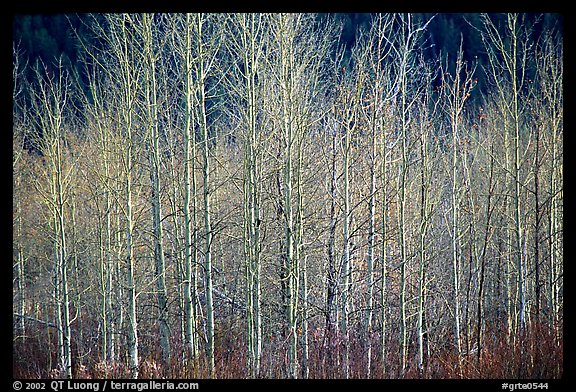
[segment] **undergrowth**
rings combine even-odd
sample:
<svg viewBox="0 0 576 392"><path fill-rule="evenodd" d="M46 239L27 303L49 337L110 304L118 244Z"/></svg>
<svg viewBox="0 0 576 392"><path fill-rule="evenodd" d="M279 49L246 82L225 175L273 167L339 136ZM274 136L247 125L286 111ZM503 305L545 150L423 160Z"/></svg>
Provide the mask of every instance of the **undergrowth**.
<svg viewBox="0 0 576 392"><path fill-rule="evenodd" d="M469 353L460 356L450 345L430 348L422 370L417 365L417 351L415 342L410 346L407 367L402 370L399 362L398 345L389 341L383 363L379 342L374 341L372 348L373 357L370 378L395 379L401 378L432 379L461 378L466 379L552 379L561 378L563 374L563 341L561 333L557 335L547 324L533 323L518 335L509 335L506 330L498 329L484 331L479 356L476 341ZM308 377L318 379L346 378L342 357L347 343L349 348L349 378L366 378L366 341L358 338L347 341L337 337L330 339L322 332L310 333L309 342ZM47 336L45 330L28 331L28 337L15 339L13 343L13 378L60 378L56 359L57 343L54 335ZM201 350L196 360L190 362L184 357L181 343L175 339L172 343L172 357L170 363L163 365L160 355L159 345L153 341L154 334L149 332L140 344L139 377L144 379L179 378L203 379L209 376L204 354ZM127 364L127 355L124 351L117 362L102 363L100 351L95 347L87 347L87 339L80 355L78 341L73 346L76 351L73 362L73 377L82 379L129 378L130 374ZM247 378L247 361L242 333L229 330L226 334L222 333L216 341L215 360L217 378ZM279 333L277 339L264 341L260 373L260 378L286 378L288 366L287 347ZM303 357L300 350L299 361Z"/></svg>

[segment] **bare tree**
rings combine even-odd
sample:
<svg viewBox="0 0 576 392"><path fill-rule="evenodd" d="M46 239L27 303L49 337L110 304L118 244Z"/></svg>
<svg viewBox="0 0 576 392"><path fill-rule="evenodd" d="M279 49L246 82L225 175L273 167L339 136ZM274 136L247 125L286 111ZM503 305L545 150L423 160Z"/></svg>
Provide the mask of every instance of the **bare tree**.
<svg viewBox="0 0 576 392"><path fill-rule="evenodd" d="M514 14L469 16L485 43L476 64L484 64L488 83L477 92L469 40L431 60L438 33L455 19L441 15L385 14L359 17L370 23L358 29L351 45L337 16L302 14L110 14L79 16L75 34L81 52L76 63L39 64L35 72L23 65L25 53L13 52L13 287L14 373L21 377L284 377L288 378L557 376L562 374L563 272L563 71L562 32L547 24L556 17ZM34 26L47 20L31 19Z"/></svg>
<svg viewBox="0 0 576 392"><path fill-rule="evenodd" d="M186 286L185 290L186 316L186 333L189 355L193 358L197 357L198 346L194 331L196 322L196 306L195 302L197 285L197 275L196 271L198 242L197 231L197 210L195 166L196 148L195 134L193 130L194 120L194 99L193 64L194 59L192 57L193 37L191 28L192 22L192 15L186 13L185 30L186 41L184 46L185 66L184 64L186 111L185 144L185 194L184 209L185 231L186 263ZM190 203L192 203L192 211L190 211Z"/></svg>
<svg viewBox="0 0 576 392"><path fill-rule="evenodd" d="M513 231L514 235L514 247L512 252L515 256L516 266L516 291L514 326L514 331L518 332L524 328L526 303L525 280L523 272L525 261L523 257L522 244L524 228L521 211L521 189L522 181L520 169L521 163L521 149L520 130L523 119L522 96L527 80L527 63L531 42L529 28L518 14L507 14L503 34L489 16L483 15L484 32L482 36L488 53L489 63L489 74L492 79L501 101L502 111L505 118L510 118L510 122L505 122L505 135L512 140L513 145L511 149L512 157L508 154L508 147L504 146L508 155L506 161L506 172L510 172L513 191L512 195L514 223ZM513 163L508 163L511 158Z"/></svg>
<svg viewBox="0 0 576 392"><path fill-rule="evenodd" d="M97 67L93 66L91 72L87 70L90 91L94 104L89 106L91 110L88 124L93 123L95 130L93 136L102 156L100 167L95 165L90 166L91 172L98 180L95 185L87 180L88 184L94 185L94 194L100 191L101 186L104 190L104 199L101 208L98 202L95 203L98 210L102 209L102 213L98 214L99 223L97 231L98 235L102 301L101 305L102 331L102 361L105 367L115 360L116 345L113 311L112 306L113 298L113 278L114 266L112 258L112 205L119 196L114 194L113 177L112 173L115 169L110 146L117 145L111 132L112 124L112 117L109 109L104 103L106 81L97 79L96 72ZM99 197L94 199L98 201Z"/></svg>
<svg viewBox="0 0 576 392"><path fill-rule="evenodd" d="M275 54L270 56L271 82L269 89L273 89L275 96L269 97L271 104L269 110L272 123L280 130L279 141L280 154L282 165L282 178L279 182L284 230L283 260L285 261L284 275L286 280L286 315L289 340L289 362L288 377L296 378L299 372L297 352L297 322L299 306L299 292L301 259L305 257L300 246L303 238L298 238L299 228L298 209L303 207L298 202L300 198L297 181L301 167L298 154L301 144L317 119L314 108L315 101L322 93L320 75L331 41L330 35L320 36L311 15L295 14L280 14L271 16L272 47Z"/></svg>
<svg viewBox="0 0 576 392"><path fill-rule="evenodd" d="M343 251L340 271L340 320L339 333L343 339L343 365L346 379L350 374L349 354L350 336L348 324L350 306L351 276L351 227L352 211L350 191L350 164L352 152L351 140L354 136L359 119L360 94L362 89L360 77L356 78L357 73L341 74L340 90L337 103L338 134L342 134L340 142L343 176L343 233Z"/></svg>
<svg viewBox="0 0 576 392"><path fill-rule="evenodd" d="M153 14L142 14L138 27L143 47L142 54L144 93L143 108L144 118L143 122L146 128L146 138L149 144L148 149L149 153L151 192L153 239L154 248L156 293L159 311L160 337L160 345L162 352L162 358L165 365L169 365L171 356L170 341L170 328L168 322L167 296L163 239L161 197L160 198L161 182L160 139L159 130L157 81L156 80L159 45L156 30L161 22L158 17Z"/></svg>
<svg viewBox="0 0 576 392"><path fill-rule="evenodd" d="M239 14L233 16L229 22L230 38L226 43L232 57L239 60L233 63L235 71L229 82L232 93L238 97L239 107L239 125L244 145L244 217L244 255L246 267L247 340L248 372L251 377L259 377L262 351L261 277L261 227L262 217L261 212L263 151L262 146L262 119L263 114L262 85L266 72L264 61L266 46L270 36L266 16L261 14Z"/></svg>
<svg viewBox="0 0 576 392"><path fill-rule="evenodd" d="M207 352L208 368L210 377L215 377L214 344L214 314L212 264L212 248L213 236L211 208L212 204L211 175L211 147L212 141L215 136L215 131L208 120L208 78L215 73L215 63L221 42L222 29L218 26L217 15L194 14L192 20L192 32L194 39L194 52L196 57L192 69L195 85L194 90L196 94L195 99L197 111L196 116L201 137L203 198L204 232L204 265L207 329Z"/></svg>
<svg viewBox="0 0 576 392"><path fill-rule="evenodd" d="M52 215L52 224L54 252L54 298L56 310L56 323L58 335L58 357L60 374L65 378L72 378L71 324L69 280L68 276L70 267L69 247L67 242L69 229L68 224L68 205L71 192L71 183L74 165L68 158L67 150L66 129L70 118L67 112L70 101L70 79L68 73L64 70L60 58L55 74L50 71L45 64L37 64L36 71L37 88L30 88L32 107L37 116L35 127L38 133L31 135L37 147L42 153L46 162L44 178L47 182L48 188L44 195L45 200Z"/></svg>
<svg viewBox="0 0 576 392"><path fill-rule="evenodd" d="M137 100L141 75L137 52L139 47L137 39L134 35L134 16L127 14L120 15L106 15L107 31L102 25L98 31L107 44L109 52L107 59L109 62L99 64L117 87L118 116L117 121L123 132L119 145L121 173L123 185L120 209L124 219L125 226L125 247L118 248L123 255L126 264L126 299L128 306L128 324L127 329L130 373L132 378L138 378L139 370L138 337L138 329L136 311L136 301L137 293L135 281L134 232L133 190L134 160L137 152L136 139L136 130ZM110 66L117 63L116 68Z"/></svg>
<svg viewBox="0 0 576 392"><path fill-rule="evenodd" d="M420 195L419 238L418 251L419 255L418 278L417 330L418 350L418 367L421 373L425 370L425 340L428 333L425 314L426 310L427 284L427 269L431 252L428 248L430 223L434 209L438 203L433 198L433 180L432 169L436 146L432 142L436 130L434 126L434 119L438 112L437 108L440 101L433 102L431 88L426 88L417 107L417 112L420 154L419 158L420 174ZM433 76L431 69L425 69L426 77L429 81Z"/></svg>
<svg viewBox="0 0 576 392"><path fill-rule="evenodd" d="M28 64L22 64L21 53L17 47L13 46L13 150L12 162L13 178L13 231L14 235L13 242L13 251L16 259L13 264L13 275L16 282L16 290L14 294L15 301L14 306L14 313L24 316L26 308L26 293L25 270L26 259L24 247L23 229L22 228L24 219L23 215L22 198L24 194L23 183L26 183L26 159L24 146L26 117L20 111L25 113L25 109L20 106L23 95L23 73ZM17 326L18 334L22 339L26 339L26 326L24 317L19 317Z"/></svg>
<svg viewBox="0 0 576 392"><path fill-rule="evenodd" d="M382 230L381 234L382 248L381 260L382 266L381 280L382 332L381 336L382 352L382 361L384 365L385 339L385 326L386 261L387 253L385 236L387 236L385 217L388 211L387 206L386 176L387 164L386 129L385 125L386 110L393 98L394 90L389 82L391 63L388 58L392 51L386 38L390 33L393 21L393 15L378 14L373 18L371 28L368 36L367 57L367 66L369 70L369 74L374 76L367 78L367 85L369 106L365 110L367 118L367 123L371 133L370 138L371 147L370 162L369 222L368 235L368 254L367 277L368 290L364 332L367 340L366 357L366 377L371 378L373 321L373 303L374 275L376 256L376 216L377 182L378 174L380 175L382 202ZM377 144L380 143L380 173L378 173L377 152Z"/></svg>
<svg viewBox="0 0 576 392"><path fill-rule="evenodd" d="M444 103L444 109L449 121L452 150L451 169L451 206L452 212L451 219L451 240L453 284L454 316L454 330L455 346L460 359L462 354L461 339L461 322L460 275L460 262L461 258L460 241L461 234L459 222L460 191L459 187L461 180L458 175L460 165L459 152L462 141L461 129L462 125L462 118L465 104L475 83L473 76L474 68L469 69L463 60L462 43L455 62L454 74L450 75L446 66L442 67L442 83L441 90Z"/></svg>
<svg viewBox="0 0 576 392"><path fill-rule="evenodd" d="M391 45L396 77L395 84L398 89L397 94L397 114L399 126L399 134L401 145L401 164L398 180L398 217L400 252L400 326L399 330L400 364L401 370L405 371L407 364L408 349L406 283L406 272L408 260L406 216L406 196L409 166L409 136L410 114L423 86L421 75L418 70L416 63L418 47L421 38L431 19L422 24L415 24L412 14L401 14L396 17L395 26L397 33L394 38L386 38Z"/></svg>
<svg viewBox="0 0 576 392"><path fill-rule="evenodd" d="M541 206L548 211L547 231L546 236L547 240L548 256L546 284L548 288L548 321L558 332L557 325L560 315L560 294L562 290L562 268L559 262L562 258L562 228L559 220L562 215L562 198L563 188L561 184L562 174L562 164L561 166L562 153L559 147L563 145L562 140L563 118L563 65L562 61L563 55L562 43L551 33L547 33L543 37L541 42L536 49L536 67L539 84L539 94L535 97L537 109L537 127L542 127L535 132L542 132L543 144L547 146L549 153L549 164L547 176L547 186L543 192L545 196ZM538 204L537 175L534 176L535 186L534 192L536 207ZM535 160L538 159L539 152L535 152ZM538 237L538 226L534 235ZM535 246L539 242L535 237ZM535 282L536 288L540 286ZM538 305L538 294L536 300Z"/></svg>

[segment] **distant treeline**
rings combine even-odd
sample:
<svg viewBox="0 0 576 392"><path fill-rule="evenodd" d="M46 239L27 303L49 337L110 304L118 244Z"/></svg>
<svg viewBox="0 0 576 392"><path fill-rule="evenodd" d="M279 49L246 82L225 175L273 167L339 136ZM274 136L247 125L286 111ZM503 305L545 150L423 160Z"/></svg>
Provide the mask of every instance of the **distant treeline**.
<svg viewBox="0 0 576 392"><path fill-rule="evenodd" d="M66 67L80 72L78 60L82 49L78 38L88 39L88 27L92 20L85 14L36 14L34 15L15 15L13 21L13 41L23 52L24 57L32 64L40 60L50 65L61 56ZM458 52L458 47L462 44L465 61L478 61L479 66L485 65L487 60L478 30L481 26L480 13L415 13L415 21L432 19L426 31L427 44L423 52L429 61L435 61L449 53L453 54ZM366 30L370 24L371 13L318 13L318 18L332 17L342 24L341 43L347 47L349 53L356 40L359 30ZM525 14L536 36L555 26L561 35L563 31L562 14ZM506 19L505 14L489 14L499 27L503 29ZM479 72L478 91L484 92L485 88L484 76Z"/></svg>

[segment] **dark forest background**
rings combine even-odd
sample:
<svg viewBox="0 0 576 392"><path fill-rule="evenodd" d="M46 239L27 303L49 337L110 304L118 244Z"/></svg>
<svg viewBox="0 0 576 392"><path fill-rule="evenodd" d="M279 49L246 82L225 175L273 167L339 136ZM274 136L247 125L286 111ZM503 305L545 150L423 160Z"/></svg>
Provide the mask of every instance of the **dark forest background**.
<svg viewBox="0 0 576 392"><path fill-rule="evenodd" d="M88 17L84 14L32 14L27 15L15 15L13 19L13 42L21 47L23 58L32 64L38 59L49 65L55 66L55 59L61 56L66 69L81 73L79 58L81 48L78 38L90 42L88 34ZM461 42L465 60L472 62L477 61L480 69L487 64L487 57L482 45L480 33L481 23L479 13L415 13L414 17L415 21L425 21L433 17L426 31L427 38L424 53L428 60L437 60L448 53L453 54L457 53ZM341 44L346 45L348 57L361 29L369 29L371 13L318 13L317 18L321 19L332 17L342 24ZM542 31L557 28L563 34L562 15L553 13L541 14L527 14L527 22L533 26L534 35L539 36ZM485 92L485 74L478 71L478 85L474 95ZM506 14L488 14L501 28L506 20ZM31 66L27 72L33 72Z"/></svg>

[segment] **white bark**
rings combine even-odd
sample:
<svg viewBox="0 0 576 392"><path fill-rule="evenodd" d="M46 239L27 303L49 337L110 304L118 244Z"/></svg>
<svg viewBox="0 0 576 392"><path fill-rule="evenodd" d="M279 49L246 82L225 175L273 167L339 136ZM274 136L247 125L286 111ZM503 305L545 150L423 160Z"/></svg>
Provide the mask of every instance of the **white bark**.
<svg viewBox="0 0 576 392"><path fill-rule="evenodd" d="M66 222L67 210L66 206L70 195L70 176L73 163L65 164L66 152L64 144L65 136L65 108L68 103L69 95L68 91L69 87L68 75L64 70L60 60L56 76L50 75L46 68L41 69L40 65L36 70L36 76L39 82L38 91L31 91L32 106L37 114L38 127L43 130L44 134L37 137L35 142L46 158L47 164L46 178L49 184L49 191L44 194L52 216L52 224L54 252L54 299L56 307L56 321L58 337L59 353L58 357L60 374L65 378L72 378L71 325L68 281L68 257L67 234L68 230Z"/></svg>
<svg viewBox="0 0 576 392"><path fill-rule="evenodd" d="M207 117L206 83L208 75L211 70L213 52L204 51L210 43L210 51L218 49L213 45L219 42L213 38L209 42L204 30L204 26L208 19L208 15L196 14L193 22L196 39L196 54L198 59L195 65L196 97L198 105L198 115L199 127L202 137L201 145L203 162L202 166L204 231L204 261L207 331L207 352L208 368L210 377L215 377L214 342L214 315L212 265L212 243L213 239L211 211L212 205L210 172L211 168L210 149L211 137Z"/></svg>
<svg viewBox="0 0 576 392"><path fill-rule="evenodd" d="M153 237L155 266L156 293L159 311L160 337L160 344L164 365L169 367L171 357L170 338L170 329L168 323L167 294L165 279L165 265L162 222L162 211L160 194L161 184L161 170L158 121L158 112L156 70L156 43L154 39L154 14L142 14L142 31L141 31L144 47L143 55L145 92L144 111L149 143L149 152Z"/></svg>
<svg viewBox="0 0 576 392"><path fill-rule="evenodd" d="M259 14L236 14L231 21L232 27L231 36L238 35L238 40L231 40L229 47L231 54L241 60L236 65L236 72L239 76L239 80L233 78L230 82L230 86L233 92L238 98L241 110L241 126L244 130L243 134L244 150L244 256L246 267L247 326L247 336L248 372L251 377L258 377L260 373L260 366L262 349L261 302L260 273L261 248L260 229L261 222L260 203L262 182L261 169L262 162L260 140L260 126L257 119L262 110L259 97L262 92L262 79L265 74L262 59L268 37L266 18Z"/></svg>
<svg viewBox="0 0 576 392"><path fill-rule="evenodd" d="M187 356L192 363L197 357L197 339L195 331L196 320L195 315L195 305L194 301L196 294L195 273L197 241L196 234L196 202L195 169L196 142L193 130L195 109L193 100L194 92L192 47L192 14L186 14L184 25L185 32L184 53L184 90L186 114L184 141L185 174L184 183L184 197L185 263L184 299L185 325L185 340Z"/></svg>
<svg viewBox="0 0 576 392"><path fill-rule="evenodd" d="M459 368L461 372L461 360L462 350L461 332L460 271L460 262L461 258L460 251L460 202L461 196L460 183L467 179L459 177L459 169L466 166L466 161L461 165L459 151L464 143L460 128L465 104L475 83L473 79L474 68L469 69L463 60L462 44L455 60L455 68L454 75L449 75L447 66L442 66L442 82L441 91L444 109L449 121L451 133L451 159L450 163L451 175L451 208L452 212L451 219L451 240L453 285L454 333L454 343L459 359Z"/></svg>

